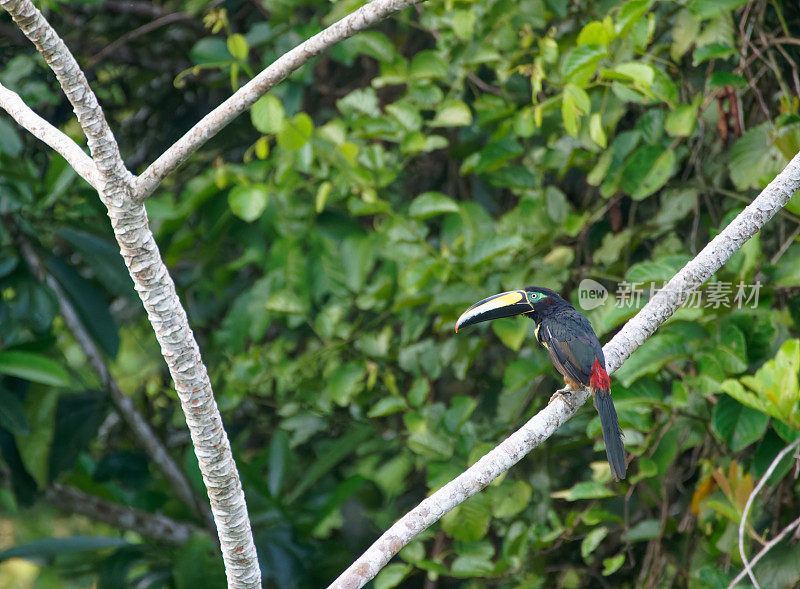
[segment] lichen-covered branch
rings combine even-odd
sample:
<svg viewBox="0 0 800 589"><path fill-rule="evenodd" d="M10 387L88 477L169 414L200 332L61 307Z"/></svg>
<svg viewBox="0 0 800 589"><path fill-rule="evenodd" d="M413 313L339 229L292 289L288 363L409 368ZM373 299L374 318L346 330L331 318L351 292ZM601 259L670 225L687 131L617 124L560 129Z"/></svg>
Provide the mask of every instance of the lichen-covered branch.
<svg viewBox="0 0 800 589"><path fill-rule="evenodd" d="M373 0L307 40L283 55L201 120L145 170L136 180L135 198L143 199L149 196L166 176L188 159L192 154L239 115L248 109L263 95L293 72L324 51L345 39L372 26L389 15L410 6L418 4L425 0Z"/></svg>
<svg viewBox="0 0 800 589"><path fill-rule="evenodd" d="M45 497L47 502L65 512L80 514L123 530L133 531L146 538L167 544L182 545L188 541L192 534L201 530L189 524L175 521L162 515L144 512L99 498L70 487L56 483L46 490Z"/></svg>
<svg viewBox="0 0 800 589"><path fill-rule="evenodd" d="M21 126L27 130L35 137L45 143L67 160L71 167L85 180L96 189L99 187L96 168L92 160L72 139L34 112L16 93L0 84L0 107L4 110Z"/></svg>
<svg viewBox="0 0 800 589"><path fill-rule="evenodd" d="M229 443L198 346L170 276L151 232L144 206L133 197L133 176L124 166L117 144L94 94L73 56L46 20L29 0L0 0L0 4L12 17L23 32L35 45L53 71L71 104L84 133L100 180L99 196L106 207L120 251L154 330L175 385L185 416L206 488L220 541L229 587L260 588L260 572L244 495Z"/></svg>
<svg viewBox="0 0 800 589"><path fill-rule="evenodd" d="M558 397L519 429L463 473L428 497L394 524L379 539L330 585L330 589L356 589L366 584L407 544L446 513L484 488L498 476L509 469L534 448L546 440L585 403L590 394L585 388L572 395L571 407ZM780 174L718 235L630 320L603 349L609 373L613 373L640 346L683 304L691 292L713 275L743 244L760 230L789 200L800 187L800 155L798 153Z"/></svg>

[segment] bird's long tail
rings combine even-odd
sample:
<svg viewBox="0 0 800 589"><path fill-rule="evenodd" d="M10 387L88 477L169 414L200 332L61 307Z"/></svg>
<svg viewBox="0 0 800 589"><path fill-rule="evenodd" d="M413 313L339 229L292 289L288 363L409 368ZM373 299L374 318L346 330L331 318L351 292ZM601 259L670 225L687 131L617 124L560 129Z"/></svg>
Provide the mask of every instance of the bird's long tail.
<svg viewBox="0 0 800 589"><path fill-rule="evenodd" d="M599 414L608 460L613 476L618 480L624 479L626 475L626 468L622 435L617 415L610 392L610 380L604 368L596 361L591 374L591 384L595 401L595 405Z"/></svg>

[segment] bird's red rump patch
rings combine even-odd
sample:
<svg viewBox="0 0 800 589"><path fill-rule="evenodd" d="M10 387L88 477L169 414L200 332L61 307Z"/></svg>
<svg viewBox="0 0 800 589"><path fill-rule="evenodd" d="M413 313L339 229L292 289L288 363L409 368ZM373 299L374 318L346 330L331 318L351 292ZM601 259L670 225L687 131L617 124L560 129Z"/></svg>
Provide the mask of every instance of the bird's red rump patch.
<svg viewBox="0 0 800 589"><path fill-rule="evenodd" d="M610 390L610 379L604 367L600 363L599 359L596 358L591 370L590 385L593 389Z"/></svg>

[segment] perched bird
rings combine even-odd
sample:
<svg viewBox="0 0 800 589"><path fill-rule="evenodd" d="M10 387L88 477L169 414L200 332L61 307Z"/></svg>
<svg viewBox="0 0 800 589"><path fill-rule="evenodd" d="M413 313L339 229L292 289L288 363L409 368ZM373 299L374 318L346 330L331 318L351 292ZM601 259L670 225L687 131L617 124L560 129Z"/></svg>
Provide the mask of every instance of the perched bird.
<svg viewBox="0 0 800 589"><path fill-rule="evenodd" d="M562 393L577 390L583 386L590 387L600 417L608 461L613 475L617 480L625 478L626 470L624 451L618 419L610 392L610 380L606 370L602 348L588 320L569 303L553 290L532 286L524 289L500 293L478 302L465 311L457 321L455 330L480 322L523 314L534 320L537 340L548 350L555 368L563 375L566 386L552 397L561 396L569 406L569 399Z"/></svg>

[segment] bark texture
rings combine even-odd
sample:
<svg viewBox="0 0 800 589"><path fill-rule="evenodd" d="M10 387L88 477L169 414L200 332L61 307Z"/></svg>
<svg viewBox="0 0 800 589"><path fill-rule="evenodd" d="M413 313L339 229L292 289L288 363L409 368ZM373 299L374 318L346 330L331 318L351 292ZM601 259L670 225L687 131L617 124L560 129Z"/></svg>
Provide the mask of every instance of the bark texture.
<svg viewBox="0 0 800 589"><path fill-rule="evenodd" d="M495 478L510 468L529 452L547 439L584 404L590 394L586 388L571 395L570 405L558 397L517 431L484 456L466 471L434 493L400 519L330 585L328 589L356 589L365 585L408 543L457 505L486 487ZM708 279L749 239L757 233L789 200L800 187L800 154L797 154L783 171L716 237L632 318L603 349L609 374L613 373L641 345L683 304L691 292Z"/></svg>
<svg viewBox="0 0 800 589"><path fill-rule="evenodd" d="M229 587L260 587L260 572L243 491L207 373L195 339L169 273L163 262L149 226L144 206L133 198L133 177L124 165L116 142L96 98L79 66L61 39L29 0L0 0L0 6L7 10L23 32L35 45L55 74L70 103L87 138L90 152L99 176L99 195L106 208L121 253L156 334L182 406L208 494L221 546Z"/></svg>

